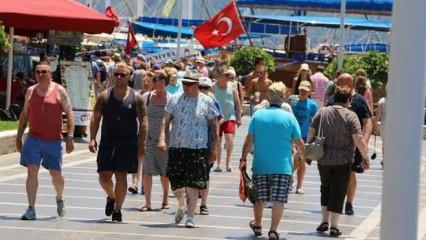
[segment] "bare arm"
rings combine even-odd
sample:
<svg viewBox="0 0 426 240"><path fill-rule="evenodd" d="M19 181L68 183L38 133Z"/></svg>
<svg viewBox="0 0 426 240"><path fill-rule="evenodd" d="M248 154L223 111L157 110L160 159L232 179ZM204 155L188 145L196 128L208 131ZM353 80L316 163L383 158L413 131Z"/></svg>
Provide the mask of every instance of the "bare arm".
<svg viewBox="0 0 426 240"><path fill-rule="evenodd" d="M317 133L317 130L315 128L311 127L310 126L307 138L307 143L311 143L314 139Z"/></svg>
<svg viewBox="0 0 426 240"><path fill-rule="evenodd" d="M219 130L218 125L219 127L218 118L219 117L215 117L210 120L209 119L210 141L210 150L209 163L211 164L215 162L217 157L217 151L216 147L218 143L219 135Z"/></svg>
<svg viewBox="0 0 426 240"><path fill-rule="evenodd" d="M378 122L381 117L383 110L383 109L382 105L379 104L377 110L376 115L374 119L374 123L373 127L377 129L378 127Z"/></svg>
<svg viewBox="0 0 426 240"><path fill-rule="evenodd" d="M366 142L365 139L362 134L359 133L351 135L356 146L362 155L362 157L366 160L368 160L368 147Z"/></svg>
<svg viewBox="0 0 426 240"><path fill-rule="evenodd" d="M107 91L103 91L98 97L95 105L91 119L90 126L90 137L89 150L94 153L97 151L97 145L96 138L100 123L103 113L103 105L106 100L107 96Z"/></svg>
<svg viewBox="0 0 426 240"><path fill-rule="evenodd" d="M29 99L31 96L35 88L36 87L29 87L26 93L23 110L22 111L19 117L19 123L17 133L17 139L22 139L23 134L27 126L28 120L29 103Z"/></svg>
<svg viewBox="0 0 426 240"><path fill-rule="evenodd" d="M73 138L75 125L75 120L74 115L71 104L70 100L66 91L62 86L59 87L60 97L60 102L64 112L65 112L67 120L67 123L68 137Z"/></svg>
<svg viewBox="0 0 426 240"><path fill-rule="evenodd" d="M373 127L372 120L371 118L367 118L362 120L363 122L363 133L365 141L368 143L372 130Z"/></svg>
<svg viewBox="0 0 426 240"><path fill-rule="evenodd" d="M148 126L147 114L146 105L144 100L141 94L137 93L136 92L137 109L136 107L139 124L139 142L140 144L144 144L146 139Z"/></svg>
<svg viewBox="0 0 426 240"><path fill-rule="evenodd" d="M233 94L235 106L236 114L237 121L239 121L240 123L238 124L241 124L241 104L238 93L239 92L235 89L233 89Z"/></svg>
<svg viewBox="0 0 426 240"><path fill-rule="evenodd" d="M254 137L251 135L247 134L243 146L242 150L241 161L245 161L246 160L248 155L252 148L252 145L254 141Z"/></svg>
<svg viewBox="0 0 426 240"><path fill-rule="evenodd" d="M165 113L160 126L160 131L158 147L163 151L166 151L167 146L166 145L166 131L169 131L169 127L172 119L173 117L170 112L165 112Z"/></svg>
<svg viewBox="0 0 426 240"><path fill-rule="evenodd" d="M298 153L300 158L303 159L304 159L304 149L305 147L303 139L299 138L301 139L294 140L293 142L296 147L297 153Z"/></svg>

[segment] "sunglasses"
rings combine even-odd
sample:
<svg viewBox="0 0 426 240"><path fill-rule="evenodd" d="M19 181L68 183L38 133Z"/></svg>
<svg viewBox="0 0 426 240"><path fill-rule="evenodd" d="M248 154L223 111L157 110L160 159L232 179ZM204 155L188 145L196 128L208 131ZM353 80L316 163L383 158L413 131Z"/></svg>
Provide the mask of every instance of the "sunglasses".
<svg viewBox="0 0 426 240"><path fill-rule="evenodd" d="M192 86L198 82L182 82L184 86Z"/></svg>
<svg viewBox="0 0 426 240"><path fill-rule="evenodd" d="M211 88L207 86L199 86L198 88L201 90L208 90Z"/></svg>
<svg viewBox="0 0 426 240"><path fill-rule="evenodd" d="M129 75L125 73L116 73L118 72L114 73L115 78L116 77L123 78Z"/></svg>
<svg viewBox="0 0 426 240"><path fill-rule="evenodd" d="M38 74L47 74L48 72L48 70L36 70L35 73Z"/></svg>
<svg viewBox="0 0 426 240"><path fill-rule="evenodd" d="M153 79L154 82L163 80L163 78L155 77Z"/></svg>

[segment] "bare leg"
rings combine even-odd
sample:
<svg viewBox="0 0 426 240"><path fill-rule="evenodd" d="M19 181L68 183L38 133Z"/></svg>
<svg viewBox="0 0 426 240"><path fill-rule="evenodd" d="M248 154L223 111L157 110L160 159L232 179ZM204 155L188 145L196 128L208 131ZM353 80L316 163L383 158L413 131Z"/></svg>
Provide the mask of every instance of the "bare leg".
<svg viewBox="0 0 426 240"><path fill-rule="evenodd" d="M305 168L306 168L305 164L302 160L298 160L299 164L298 162L297 179L297 186L296 190L302 189L302 185L305 173Z"/></svg>
<svg viewBox="0 0 426 240"><path fill-rule="evenodd" d="M217 146L218 144L217 149L217 169L220 169L221 158L222 148L221 150L222 144L222 137L220 137Z"/></svg>
<svg viewBox="0 0 426 240"><path fill-rule="evenodd" d="M355 172L352 171L350 177L348 185L347 193L347 197L346 202L352 204L354 200L355 196L357 183L356 176Z"/></svg>
<svg viewBox="0 0 426 240"><path fill-rule="evenodd" d="M187 213L188 217L193 217L197 204L198 197L199 191L198 189L190 188L186 188L186 192L188 196L189 200L187 209Z"/></svg>
<svg viewBox="0 0 426 240"><path fill-rule="evenodd" d="M231 169L230 166L232 152L233 148L234 134L225 134L225 138L226 154L226 166L227 170Z"/></svg>
<svg viewBox="0 0 426 240"><path fill-rule="evenodd" d="M114 191L116 199L115 211L117 212L122 210L121 209L125 199L127 191L127 172L115 172L116 184Z"/></svg>
<svg viewBox="0 0 426 240"><path fill-rule="evenodd" d="M273 202L272 212L271 221L271 225L270 230L272 231L276 231L277 229L283 214L284 208L284 203L278 202Z"/></svg>
<svg viewBox="0 0 426 240"><path fill-rule="evenodd" d="M331 227L339 228L338 227L338 226L340 215L339 213L331 212Z"/></svg>
<svg viewBox="0 0 426 240"><path fill-rule="evenodd" d="M207 206L207 201L209 190L209 182L207 182L207 185L206 189L202 190L201 191L201 197L202 195L201 202L201 206Z"/></svg>
<svg viewBox="0 0 426 240"><path fill-rule="evenodd" d="M152 183L152 176L148 175L143 175L143 182L142 180L144 192L145 198L145 206L151 208L151 201Z"/></svg>
<svg viewBox="0 0 426 240"><path fill-rule="evenodd" d="M99 172L99 181L101 186L109 198L114 199L115 199L114 190L114 184L112 181L112 177L113 173L114 172L110 171Z"/></svg>
<svg viewBox="0 0 426 240"><path fill-rule="evenodd" d="M163 199L162 204L164 205L168 205L168 201L169 185L169 181L168 177L164 176L161 176L160 179L163 190Z"/></svg>
<svg viewBox="0 0 426 240"><path fill-rule="evenodd" d="M255 221L254 225L257 226L261 226L262 217L263 217L264 202L259 202L261 201L254 203L254 215Z"/></svg>
<svg viewBox="0 0 426 240"><path fill-rule="evenodd" d="M27 195L29 206L30 207L34 208L35 204L38 186L38 178L39 166L31 165L30 164L27 168L27 174L26 187Z"/></svg>
<svg viewBox="0 0 426 240"><path fill-rule="evenodd" d="M56 194L56 199L59 200L63 200L64 184L64 179L61 173L61 171L51 170L49 170L52 180L52 183L55 189L57 196Z"/></svg>
<svg viewBox="0 0 426 240"><path fill-rule="evenodd" d="M328 211L328 207L326 206L321 206L322 220L323 223L326 222L328 223L330 218L330 212Z"/></svg>
<svg viewBox="0 0 426 240"><path fill-rule="evenodd" d="M177 203L178 201L178 206L180 209L184 209L185 205L185 192L184 188L179 188L181 189L176 189L174 192L174 193L176 197Z"/></svg>

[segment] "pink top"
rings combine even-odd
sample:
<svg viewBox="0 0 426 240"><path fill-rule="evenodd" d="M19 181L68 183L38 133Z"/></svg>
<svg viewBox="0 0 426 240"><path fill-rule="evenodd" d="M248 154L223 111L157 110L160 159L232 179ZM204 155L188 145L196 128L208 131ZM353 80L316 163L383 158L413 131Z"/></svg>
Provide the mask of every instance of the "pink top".
<svg viewBox="0 0 426 240"><path fill-rule="evenodd" d="M318 72L316 73L310 77L312 82L313 88L315 91L313 95L311 96L313 100L314 99L321 101L323 100L326 89L327 83L328 85L329 80L323 73L319 72Z"/></svg>
<svg viewBox="0 0 426 240"><path fill-rule="evenodd" d="M36 87L34 90L29 100L29 118L30 134L42 140L46 141L61 140L62 122L62 115L63 109L61 104L58 99L58 91L59 85L55 84L53 91L49 95L45 96L39 96Z"/></svg>

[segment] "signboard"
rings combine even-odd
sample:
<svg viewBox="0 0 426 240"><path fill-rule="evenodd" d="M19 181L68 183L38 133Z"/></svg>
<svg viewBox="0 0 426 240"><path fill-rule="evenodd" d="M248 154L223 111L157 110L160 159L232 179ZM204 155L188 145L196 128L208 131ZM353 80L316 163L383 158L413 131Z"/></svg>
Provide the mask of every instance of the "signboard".
<svg viewBox="0 0 426 240"><path fill-rule="evenodd" d="M160 63L164 62L170 59L173 60L177 59L177 49L167 49L160 52L146 55L145 56L146 61L149 62L152 60L156 60L159 64ZM181 47L181 52L180 56L183 57L193 57L197 56L198 52L192 47L186 46L188 47Z"/></svg>
<svg viewBox="0 0 426 240"><path fill-rule="evenodd" d="M74 113L75 117L75 126L88 126L94 105L96 100L95 97L94 84L91 66L90 62L80 62L64 61L60 61L61 76L62 84L66 90L69 96Z"/></svg>

